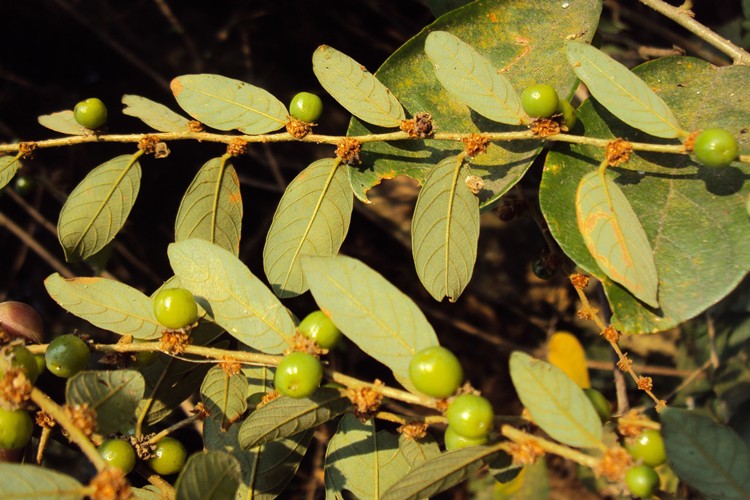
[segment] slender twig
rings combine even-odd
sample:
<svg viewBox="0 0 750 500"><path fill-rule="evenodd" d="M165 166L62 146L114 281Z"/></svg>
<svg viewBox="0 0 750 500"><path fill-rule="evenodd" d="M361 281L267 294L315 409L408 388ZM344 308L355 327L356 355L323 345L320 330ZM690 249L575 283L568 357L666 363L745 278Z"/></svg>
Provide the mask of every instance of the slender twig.
<svg viewBox="0 0 750 500"><path fill-rule="evenodd" d="M501 428L501 433L510 440L519 443L523 443L533 441L546 451L562 457L567 458L592 469L596 469L600 462L598 458L568 447L528 433L515 428L509 425L503 425ZM601 449L606 451L606 446L601 442Z"/></svg>

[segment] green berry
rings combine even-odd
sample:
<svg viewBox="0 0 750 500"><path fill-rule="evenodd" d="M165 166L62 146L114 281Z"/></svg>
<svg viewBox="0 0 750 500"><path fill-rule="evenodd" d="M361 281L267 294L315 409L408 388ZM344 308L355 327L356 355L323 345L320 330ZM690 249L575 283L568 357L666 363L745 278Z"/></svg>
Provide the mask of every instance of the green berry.
<svg viewBox="0 0 750 500"><path fill-rule="evenodd" d="M562 118L562 122L568 130L572 129L577 121L576 112L572 105L566 100L560 99L557 107L556 112L560 114Z"/></svg>
<svg viewBox="0 0 750 500"><path fill-rule="evenodd" d="M602 422L606 422L610 420L611 416L611 407L610 403L602 393L592 388L585 388L583 390L599 416Z"/></svg>
<svg viewBox="0 0 750 500"><path fill-rule="evenodd" d="M528 87L522 92L521 99L522 106L527 115L533 118L547 118L553 115L558 108L559 98L555 89L551 86L547 84L536 84Z"/></svg>
<svg viewBox="0 0 750 500"><path fill-rule="evenodd" d="M289 112L291 116L305 123L314 123L319 119L322 113L323 106L321 98L315 94L307 92L300 92L294 96L289 105Z"/></svg>
<svg viewBox="0 0 750 500"><path fill-rule="evenodd" d="M659 476L653 468L647 465L639 465L630 468L626 473L625 480L627 486L632 495L643 498L651 498L655 489L659 484Z"/></svg>
<svg viewBox="0 0 750 500"><path fill-rule="evenodd" d="M416 353L411 359L409 366L409 373L410 381L418 391L428 396L439 398L445 398L454 394L463 381L463 371L460 361L451 351L441 346L431 346Z"/></svg>
<svg viewBox="0 0 750 500"><path fill-rule="evenodd" d="M274 378L274 387L280 393L289 397L296 398L304 398L312 394L319 386L322 380L323 374L323 368L318 358L308 353L302 352L292 352L284 357L279 364L276 370Z"/></svg>
<svg viewBox="0 0 750 500"><path fill-rule="evenodd" d="M130 473L134 468L136 461L136 454L132 445L128 442L122 439L108 439L101 444L98 448L100 454L109 465L120 469L126 474Z"/></svg>
<svg viewBox="0 0 750 500"><path fill-rule="evenodd" d="M90 356L90 350L86 343L80 338L72 334L64 334L52 340L49 344L45 353L45 362L48 370L58 377L67 378L71 377L82 370L87 366Z"/></svg>
<svg viewBox="0 0 750 500"><path fill-rule="evenodd" d="M321 347L325 349L331 349L337 345L341 337L342 333L328 316L322 310L317 310L307 315L300 323L298 327L299 332L305 336L313 340Z"/></svg>
<svg viewBox="0 0 750 500"><path fill-rule="evenodd" d="M478 438L469 438L456 433L449 425L445 430L444 439L446 452L471 446L486 444L488 440L487 436L485 435Z"/></svg>
<svg viewBox="0 0 750 500"><path fill-rule="evenodd" d="M183 288L167 288L159 291L154 298L153 304L155 317L159 323L169 329L182 329L192 324L196 321L198 313L197 304L193 295L190 291Z"/></svg>
<svg viewBox="0 0 750 500"><path fill-rule="evenodd" d="M721 167L729 165L737 156L739 151L737 143L733 135L721 128L711 128L703 130L696 138L693 147L693 151L697 159L702 165L710 167Z"/></svg>
<svg viewBox="0 0 750 500"><path fill-rule="evenodd" d="M104 103L99 98L90 98L76 104L74 111L74 117L77 123L84 127L93 130L95 130L103 126L107 121L107 109Z"/></svg>
<svg viewBox="0 0 750 500"><path fill-rule="evenodd" d="M34 183L32 178L28 176L24 175L18 175L15 179L13 187L16 193L23 197L28 195L34 187Z"/></svg>
<svg viewBox="0 0 750 500"><path fill-rule="evenodd" d="M158 442L152 456L147 463L150 468L159 475L169 475L177 473L182 469L187 457L187 451L184 445L177 439L170 437L164 437Z"/></svg>
<svg viewBox="0 0 750 500"><path fill-rule="evenodd" d="M35 383L41 371L38 366L35 355L30 352L25 346L17 345L10 350L10 358L12 366L22 370L31 383ZM0 368L0 375L1 377L4 371Z"/></svg>
<svg viewBox="0 0 750 500"><path fill-rule="evenodd" d="M494 414L493 409L489 401L483 397L469 393L465 393L458 396L450 402L445 414L447 418L448 425L457 433L466 438L475 439L488 435L493 426Z"/></svg>
<svg viewBox="0 0 750 500"><path fill-rule="evenodd" d="M660 431L653 429L646 429L638 436L626 440L625 446L629 454L635 459L646 465L654 467L664 464L667 460L667 458L664 441Z"/></svg>
<svg viewBox="0 0 750 500"><path fill-rule="evenodd" d="M0 407L0 449L6 450L23 448L30 440L33 430L34 425L28 411L20 409L14 410L8 410Z"/></svg>

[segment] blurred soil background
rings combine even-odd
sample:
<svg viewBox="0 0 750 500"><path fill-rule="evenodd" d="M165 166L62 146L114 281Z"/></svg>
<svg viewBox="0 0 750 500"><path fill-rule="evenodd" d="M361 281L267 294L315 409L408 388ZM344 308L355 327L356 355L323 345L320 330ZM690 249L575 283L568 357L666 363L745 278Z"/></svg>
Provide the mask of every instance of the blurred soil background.
<svg viewBox="0 0 750 500"><path fill-rule="evenodd" d="M166 0L99 1L93 0L0 0L3 23L0 42L0 142L57 137L37 123L37 116L73 107L78 101L96 95L109 106L109 133L135 133L148 131L139 120L121 114L123 94L138 94L179 110L168 88L171 78L186 73L217 73L265 88L285 103L301 89L321 94L325 108L317 132L344 135L350 116L322 91L311 70L311 55L318 45L327 44L346 53L374 72L398 47L435 19L424 0L376 1L260 1L216 0L205 2ZM503 211L517 216L498 218L498 209L483 214L478 263L470 286L456 303L436 303L418 282L409 247L409 222L418 186L409 179L388 180L373 190L370 207L355 201L353 220L341 252L365 261L418 303L437 331L441 342L461 357L469 380L493 401L497 413L516 416L520 409L507 374L507 357L514 348L537 352L548 335L559 328L576 332L586 345L598 343L592 326L576 318L577 302L565 275L542 281L532 271L532 264L548 250L535 216L536 188L541 170L540 162L507 197ZM42 281L60 267L79 277L95 273L88 265L66 263L54 230L63 199L93 167L113 157L134 151L134 144L91 144L38 151L21 172L35 183L24 197L8 189L0 199L0 256L0 300L24 300L41 311L52 335L92 327L64 312L46 294ZM124 230L119 234L106 270L118 279L149 294L171 275L165 248L173 240L174 220L183 193L202 164L224 152L222 145L170 142L171 155L165 159L144 158L141 192ZM256 275L263 277L262 250L266 232L284 187L308 163L333 154L332 148L303 144L251 145L248 154L233 161L242 181L244 219L241 257ZM606 2L600 31L602 47L630 67L651 57L684 52L724 65L729 61L677 26L634 1ZM732 36L742 37L742 1L695 1L697 19ZM297 477L284 497L323 497L314 469L324 451L324 440L314 441ZM549 461L552 498L594 498L575 477L575 470L559 460ZM364 378L387 378L384 369L349 345L332 356L337 369ZM309 294L285 302L301 318L315 307ZM611 372L593 372L600 389L614 402ZM486 495L461 486L443 496L458 498ZM610 362L608 347L601 345L600 367ZM669 345L669 335L653 340Z"/></svg>

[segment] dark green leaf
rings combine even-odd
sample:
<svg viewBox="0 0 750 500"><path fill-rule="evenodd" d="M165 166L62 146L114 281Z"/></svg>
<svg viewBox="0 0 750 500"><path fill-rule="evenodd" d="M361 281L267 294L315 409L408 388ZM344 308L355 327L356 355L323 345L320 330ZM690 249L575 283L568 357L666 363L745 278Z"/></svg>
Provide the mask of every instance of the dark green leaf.
<svg viewBox="0 0 750 500"><path fill-rule="evenodd" d="M74 188L62 208L57 226L59 239L68 261L84 259L94 255L113 239L125 223L138 195L141 177L141 168L136 155L120 155L96 167Z"/></svg>
<svg viewBox="0 0 750 500"><path fill-rule="evenodd" d="M0 498L7 499L40 499L73 500L83 499L86 493L83 485L74 478L40 466L25 464L0 463L0 476L2 480L0 484Z"/></svg>
<svg viewBox="0 0 750 500"><path fill-rule="evenodd" d="M21 165L19 156L2 156L0 159L0 189L4 188L13 178Z"/></svg>
<svg viewBox="0 0 750 500"><path fill-rule="evenodd" d="M718 424L709 418L690 411L674 408L667 408L661 413L662 429L669 463L676 474L687 483L711 498L732 499L750 499L750 451L741 439L731 428Z"/></svg>
<svg viewBox="0 0 750 500"><path fill-rule="evenodd" d="M66 403L71 404L88 404L96 413L98 426L97 430L100 434L108 435L127 431L135 421L135 411L138 404L144 395L145 383L143 376L136 370L118 370L114 371L81 371L66 382Z"/></svg>
<svg viewBox="0 0 750 500"><path fill-rule="evenodd" d="M234 168L228 161L228 156L212 159L205 163L193 180L182 198L175 224L175 241L197 238L207 240L237 255L239 250L243 209L239 180Z"/></svg>
<svg viewBox="0 0 750 500"><path fill-rule="evenodd" d="M205 376L200 389L201 399L212 418L218 418L224 427L238 420L247 409L248 385L247 377L241 373L230 375L221 367L217 365L211 368Z"/></svg>
<svg viewBox="0 0 750 500"><path fill-rule="evenodd" d="M348 230L353 206L353 197L349 186L345 168L332 159L321 159L308 166L289 184L277 208L266 239L263 256L265 273L276 294L281 297L295 296L309 290L300 265L300 256L305 255L336 256Z"/></svg>
<svg viewBox="0 0 750 500"><path fill-rule="evenodd" d="M174 112L167 107L159 103L153 101L147 98L135 95L124 95L121 102L126 106L123 110L123 114L138 118L155 130L163 132L189 132L189 121L182 116Z"/></svg>
<svg viewBox="0 0 750 500"><path fill-rule="evenodd" d="M180 473L175 484L176 500L234 500L241 478L240 464L236 458L230 454L222 451L203 451L190 456Z"/></svg>

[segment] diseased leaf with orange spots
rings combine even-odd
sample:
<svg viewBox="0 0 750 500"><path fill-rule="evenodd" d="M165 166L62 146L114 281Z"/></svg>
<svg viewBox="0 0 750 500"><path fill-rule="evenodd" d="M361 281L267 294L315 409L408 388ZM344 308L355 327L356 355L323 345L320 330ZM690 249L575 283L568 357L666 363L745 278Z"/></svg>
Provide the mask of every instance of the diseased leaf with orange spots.
<svg viewBox="0 0 750 500"><path fill-rule="evenodd" d="M658 276L650 243L641 223L621 189L617 185L606 173L598 170L585 175L580 181L576 195L576 213L578 226L588 249L603 272L611 279L622 285L640 300L652 307L657 308Z"/></svg>

